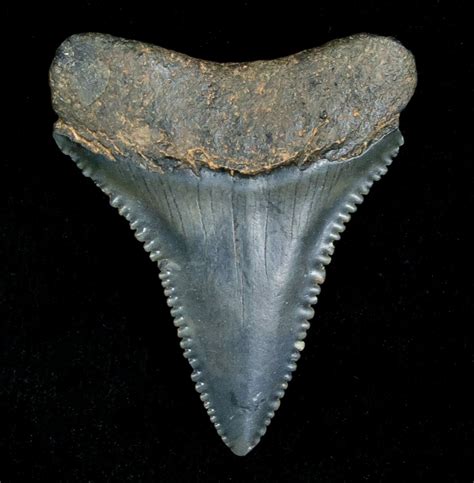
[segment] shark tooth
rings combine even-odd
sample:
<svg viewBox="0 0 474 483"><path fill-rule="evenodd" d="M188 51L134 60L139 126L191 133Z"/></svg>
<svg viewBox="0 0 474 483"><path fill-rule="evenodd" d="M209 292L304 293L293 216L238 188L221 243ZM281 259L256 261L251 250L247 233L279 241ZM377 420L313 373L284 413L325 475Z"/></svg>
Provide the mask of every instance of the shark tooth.
<svg viewBox="0 0 474 483"><path fill-rule="evenodd" d="M411 98L417 81L413 56L394 39L362 34L334 41L320 47L277 60L223 64L204 61L154 46L100 34L83 34L70 37L59 48L50 71L53 105L59 117L53 133L58 146L110 197L110 202L127 219L153 261L158 263L161 280L185 355L193 369L192 378L217 432L236 455L245 455L259 442L282 399L300 354L328 264L344 226L373 183L385 173L403 140L398 128L399 114Z"/></svg>

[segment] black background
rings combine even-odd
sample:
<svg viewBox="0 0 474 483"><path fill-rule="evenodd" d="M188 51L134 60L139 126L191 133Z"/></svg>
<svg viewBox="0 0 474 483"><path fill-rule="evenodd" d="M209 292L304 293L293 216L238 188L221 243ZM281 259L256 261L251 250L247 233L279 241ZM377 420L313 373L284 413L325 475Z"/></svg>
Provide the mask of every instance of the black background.
<svg viewBox="0 0 474 483"><path fill-rule="evenodd" d="M8 4L3 21L3 63L5 118L2 166L1 275L0 481L315 481L319 482L398 481L468 482L473 480L473 433L472 246L467 241L473 206L472 93L472 53L467 44L472 32L463 21L462 2L389 3L375 2L219 2L127 2L109 4L82 2ZM68 35L88 31L98 31L149 42L199 57L220 61L239 61L287 55L348 34L364 31L397 37L416 57L420 80L416 93L400 120L406 143L386 176L374 187L339 241L297 372L261 445L244 458L235 457L219 440L189 380L190 369L180 349L154 265L102 193L56 147L50 135L55 116L50 106L47 72L56 48Z"/></svg>

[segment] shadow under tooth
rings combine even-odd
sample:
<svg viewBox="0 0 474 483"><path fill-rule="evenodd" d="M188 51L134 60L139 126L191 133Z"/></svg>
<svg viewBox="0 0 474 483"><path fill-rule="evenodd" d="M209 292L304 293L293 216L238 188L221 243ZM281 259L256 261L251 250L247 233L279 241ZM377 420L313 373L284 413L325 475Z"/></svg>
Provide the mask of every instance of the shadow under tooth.
<svg viewBox="0 0 474 483"><path fill-rule="evenodd" d="M189 170L177 169L162 173L146 171L127 159L114 162L90 153L62 136L55 136L59 146L76 161L110 197L112 204L128 219L153 260L158 262L161 279L186 357L194 369L191 376L211 419L224 442L238 455L247 454L259 441L280 403L304 346L303 340L314 312L308 304L316 303L334 247L333 242L339 239L346 223L372 184L372 180L385 172L394 148L401 144L401 135L397 129L386 136L358 158L339 162L315 162L304 170L291 166L277 169L266 175L247 177L203 169L199 177Z"/></svg>

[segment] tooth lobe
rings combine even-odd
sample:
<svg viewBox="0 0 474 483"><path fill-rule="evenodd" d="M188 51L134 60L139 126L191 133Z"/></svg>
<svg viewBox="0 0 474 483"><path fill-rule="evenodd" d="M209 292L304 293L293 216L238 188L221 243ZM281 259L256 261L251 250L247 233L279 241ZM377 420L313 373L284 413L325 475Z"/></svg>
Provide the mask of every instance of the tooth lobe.
<svg viewBox="0 0 474 483"><path fill-rule="evenodd" d="M253 177L233 177L225 173L203 170L199 178L186 169L162 174L145 171L133 164L111 162L102 157L94 156L63 138L56 138L64 150L84 160L95 181L105 188L113 200L120 196L122 207L133 225L141 228L140 234L146 246L159 247L160 276L169 296L168 301L177 324L185 357L200 370L193 373L193 379L220 435L236 454L245 454L256 445L279 403L293 370L308 327L307 319L314 315L306 300L314 300L325 277L324 265L330 261L327 255L328 240L335 240L347 217L347 205L357 199L353 196L367 189L367 180L385 164L383 153L392 149L401 139L397 130L371 148L369 153L353 160L336 163L319 163L304 170L290 167L275 171L269 175Z"/></svg>

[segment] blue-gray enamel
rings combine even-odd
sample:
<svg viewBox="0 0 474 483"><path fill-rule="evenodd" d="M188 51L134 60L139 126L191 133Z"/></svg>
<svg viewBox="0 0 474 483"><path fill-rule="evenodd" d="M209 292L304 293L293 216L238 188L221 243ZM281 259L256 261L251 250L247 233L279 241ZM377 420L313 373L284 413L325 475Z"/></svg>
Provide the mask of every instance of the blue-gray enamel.
<svg viewBox="0 0 474 483"><path fill-rule="evenodd" d="M193 379L212 421L225 443L238 455L245 455L258 443L279 404L298 358L320 289L334 246L350 215L374 181L383 174L402 141L401 133L395 129L373 145L361 156L343 161L315 161L303 170L295 165L282 167L258 176L247 176L203 168L197 174L186 168L171 168L162 172L147 170L128 158L118 158L114 161L91 152L64 136L56 133L55 138L60 148L74 159L79 166L110 198L111 202L128 220L153 260L158 262L161 277L185 354L193 368Z"/></svg>

